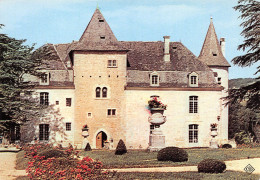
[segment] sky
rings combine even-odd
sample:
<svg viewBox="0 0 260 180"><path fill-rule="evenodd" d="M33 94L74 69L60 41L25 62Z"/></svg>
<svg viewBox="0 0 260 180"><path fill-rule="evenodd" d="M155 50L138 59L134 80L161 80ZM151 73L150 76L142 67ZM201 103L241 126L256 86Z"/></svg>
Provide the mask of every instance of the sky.
<svg viewBox="0 0 260 180"><path fill-rule="evenodd" d="M240 27L241 19L238 18L240 13L231 8L237 5L237 0L0 0L0 24L6 25L0 32L17 39L27 39L26 44L31 45L35 43L37 48L47 43L51 43L55 44L62 43L68 43L79 39L87 26L95 10L98 6L113 32L119 41L163 41L163 36L170 36L172 41L180 41L198 57L203 44L211 18L212 17L215 28L218 38L222 37L226 37L226 58L232 67L229 70L229 79L240 78L252 78L256 77L254 74L259 63L246 68L242 68L235 65L230 61L236 56L244 54L245 52L237 50L238 45L242 43L244 39L240 34L243 29Z"/></svg>

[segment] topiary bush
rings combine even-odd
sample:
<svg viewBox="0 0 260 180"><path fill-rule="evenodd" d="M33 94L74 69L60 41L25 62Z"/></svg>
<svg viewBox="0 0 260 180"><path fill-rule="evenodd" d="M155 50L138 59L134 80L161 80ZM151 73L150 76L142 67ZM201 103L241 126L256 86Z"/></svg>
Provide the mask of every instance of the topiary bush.
<svg viewBox="0 0 260 180"><path fill-rule="evenodd" d="M222 148L228 148L226 149L231 148L232 148L232 145L228 144L224 144L223 146L222 144Z"/></svg>
<svg viewBox="0 0 260 180"><path fill-rule="evenodd" d="M177 147L167 147L162 149L158 152L157 157L158 161L168 161L179 162L183 162L188 160L188 155L186 151Z"/></svg>
<svg viewBox="0 0 260 180"><path fill-rule="evenodd" d="M84 150L87 151L92 151L91 147L89 143L88 142Z"/></svg>
<svg viewBox="0 0 260 180"><path fill-rule="evenodd" d="M224 172L225 168L226 170L226 166L225 162L214 159L205 159L199 163L197 167L198 167L198 172L201 173L199 172L206 173L220 173Z"/></svg>
<svg viewBox="0 0 260 180"><path fill-rule="evenodd" d="M127 150L125 144L122 139L120 139L116 148L115 155L121 155L127 153Z"/></svg>
<svg viewBox="0 0 260 180"><path fill-rule="evenodd" d="M46 159L54 157L56 158L59 157L67 157L68 155L64 153L65 152L57 149L48 149L50 150L46 150L39 153L38 156L44 156L43 160L44 159Z"/></svg>

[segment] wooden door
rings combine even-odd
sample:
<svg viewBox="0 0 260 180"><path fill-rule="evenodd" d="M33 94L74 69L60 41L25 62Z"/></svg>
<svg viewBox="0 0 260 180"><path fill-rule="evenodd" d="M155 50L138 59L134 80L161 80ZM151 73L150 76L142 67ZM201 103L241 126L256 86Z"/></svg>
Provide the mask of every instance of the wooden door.
<svg viewBox="0 0 260 180"><path fill-rule="evenodd" d="M102 132L99 132L97 136L96 137L96 148L98 149L102 149Z"/></svg>

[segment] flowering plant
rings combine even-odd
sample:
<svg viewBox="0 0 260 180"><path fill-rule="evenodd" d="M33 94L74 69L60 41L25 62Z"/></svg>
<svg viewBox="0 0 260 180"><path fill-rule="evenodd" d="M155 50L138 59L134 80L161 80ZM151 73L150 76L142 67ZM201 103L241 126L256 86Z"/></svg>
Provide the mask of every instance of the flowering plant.
<svg viewBox="0 0 260 180"><path fill-rule="evenodd" d="M88 127L86 123L84 126L83 124L82 130L88 130Z"/></svg>
<svg viewBox="0 0 260 180"><path fill-rule="evenodd" d="M217 125L217 123L213 123L209 126L211 126L211 128L217 128L218 123Z"/></svg>
<svg viewBox="0 0 260 180"><path fill-rule="evenodd" d="M149 104L150 109L155 108L161 108L165 110L166 110L167 106L167 105L164 104L160 101L158 101L157 97L153 97L152 99L148 101L148 106Z"/></svg>

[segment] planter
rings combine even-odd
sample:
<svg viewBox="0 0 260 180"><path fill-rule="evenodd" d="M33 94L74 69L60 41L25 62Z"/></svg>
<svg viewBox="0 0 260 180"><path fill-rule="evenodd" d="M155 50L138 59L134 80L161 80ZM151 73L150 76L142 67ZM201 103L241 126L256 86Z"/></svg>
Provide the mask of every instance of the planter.
<svg viewBox="0 0 260 180"><path fill-rule="evenodd" d="M159 113L163 115L165 109L161 108L151 108L150 111L152 115L156 113Z"/></svg>
<svg viewBox="0 0 260 180"><path fill-rule="evenodd" d="M89 136L89 135L88 131L82 131L82 136L85 137Z"/></svg>
<svg viewBox="0 0 260 180"><path fill-rule="evenodd" d="M153 125L161 125L165 123L166 121L166 117L162 115L161 111L159 112L157 111L153 113L152 116L149 117L148 121Z"/></svg>
<svg viewBox="0 0 260 180"><path fill-rule="evenodd" d="M217 131L217 128L211 128L211 131Z"/></svg>
<svg viewBox="0 0 260 180"><path fill-rule="evenodd" d="M82 128L82 131L88 131L88 128Z"/></svg>
<svg viewBox="0 0 260 180"><path fill-rule="evenodd" d="M211 136L213 136L214 137L218 135L218 134L217 130L213 130L212 132L211 130Z"/></svg>

